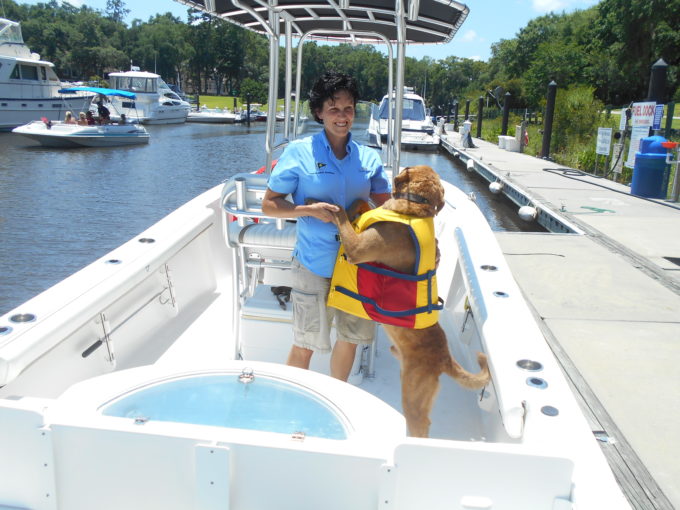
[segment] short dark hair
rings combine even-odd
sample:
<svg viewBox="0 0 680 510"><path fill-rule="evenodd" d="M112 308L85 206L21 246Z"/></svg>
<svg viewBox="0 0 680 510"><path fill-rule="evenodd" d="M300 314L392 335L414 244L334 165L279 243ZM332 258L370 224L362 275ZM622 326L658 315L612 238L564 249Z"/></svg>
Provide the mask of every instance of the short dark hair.
<svg viewBox="0 0 680 510"><path fill-rule="evenodd" d="M349 75L336 71L326 71L315 83L309 93L309 106L313 116L317 123L322 124L323 122L317 115L317 110L321 110L325 101L333 98L338 91L342 90L346 90L353 100L355 107L359 99L359 92L356 80Z"/></svg>

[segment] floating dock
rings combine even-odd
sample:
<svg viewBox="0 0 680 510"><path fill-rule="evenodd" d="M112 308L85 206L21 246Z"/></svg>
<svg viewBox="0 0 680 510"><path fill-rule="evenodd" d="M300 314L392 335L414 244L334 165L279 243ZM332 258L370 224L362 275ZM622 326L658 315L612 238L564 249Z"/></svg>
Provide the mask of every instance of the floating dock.
<svg viewBox="0 0 680 510"><path fill-rule="evenodd" d="M459 133L446 131L442 136L441 147L462 161L468 170L480 174L516 205L536 208L536 218L550 233L499 232L495 233L522 292L537 316L545 336L568 377L617 478L634 509L680 509L680 299L680 204L632 196L628 186L585 174L536 157L501 149L495 144L472 138L476 148L464 148Z"/></svg>

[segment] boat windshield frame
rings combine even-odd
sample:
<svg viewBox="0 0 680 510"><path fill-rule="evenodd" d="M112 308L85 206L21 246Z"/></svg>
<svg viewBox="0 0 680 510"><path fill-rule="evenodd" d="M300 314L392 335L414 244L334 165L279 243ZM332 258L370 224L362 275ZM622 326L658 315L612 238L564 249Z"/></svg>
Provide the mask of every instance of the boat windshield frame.
<svg viewBox="0 0 680 510"><path fill-rule="evenodd" d="M402 124L404 89L405 48L407 44L422 44L447 42L452 39L469 13L468 7L456 1L426 0L413 1L395 0L393 10L382 0L324 0L312 5L302 5L294 0L281 0L265 2L258 0L231 0L222 4L204 0L176 0L190 7L266 35L269 41L269 78L267 128L265 140L266 161L264 167L269 172L275 151L286 147L291 136L294 140L298 134L297 120L300 112L302 50L305 42L310 39L353 43L386 44L388 56L388 90L395 90L395 97L387 98L396 105L389 108L385 168L394 172L400 168L401 130L393 128ZM284 93L284 117L283 140L276 144L275 137L278 88L280 65L279 61L280 41L283 36L285 42ZM293 36L298 37L295 91L293 95ZM291 98L295 98L295 111L291 130ZM322 13L324 29L319 29L318 19ZM319 16L311 15L310 9Z"/></svg>

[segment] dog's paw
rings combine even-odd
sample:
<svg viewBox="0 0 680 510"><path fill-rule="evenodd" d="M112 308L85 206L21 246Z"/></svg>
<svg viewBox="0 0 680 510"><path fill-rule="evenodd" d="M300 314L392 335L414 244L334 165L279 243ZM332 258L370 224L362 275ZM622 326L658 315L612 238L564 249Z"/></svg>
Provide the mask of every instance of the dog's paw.
<svg viewBox="0 0 680 510"><path fill-rule="evenodd" d="M347 211L347 216L351 222L355 221L359 216L366 212L370 210L371 208L367 201L360 199L356 199L351 205Z"/></svg>

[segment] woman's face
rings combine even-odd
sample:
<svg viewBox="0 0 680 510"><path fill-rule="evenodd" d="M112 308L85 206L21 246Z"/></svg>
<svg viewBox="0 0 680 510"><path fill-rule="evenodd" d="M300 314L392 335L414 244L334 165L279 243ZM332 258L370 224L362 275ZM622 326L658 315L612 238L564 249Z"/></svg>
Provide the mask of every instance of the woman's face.
<svg viewBox="0 0 680 510"><path fill-rule="evenodd" d="M351 128L355 114L354 102L350 94L345 90L340 90L333 97L326 100L323 104L321 110L317 111L317 115L323 122L324 128L329 139L343 139L347 138Z"/></svg>

